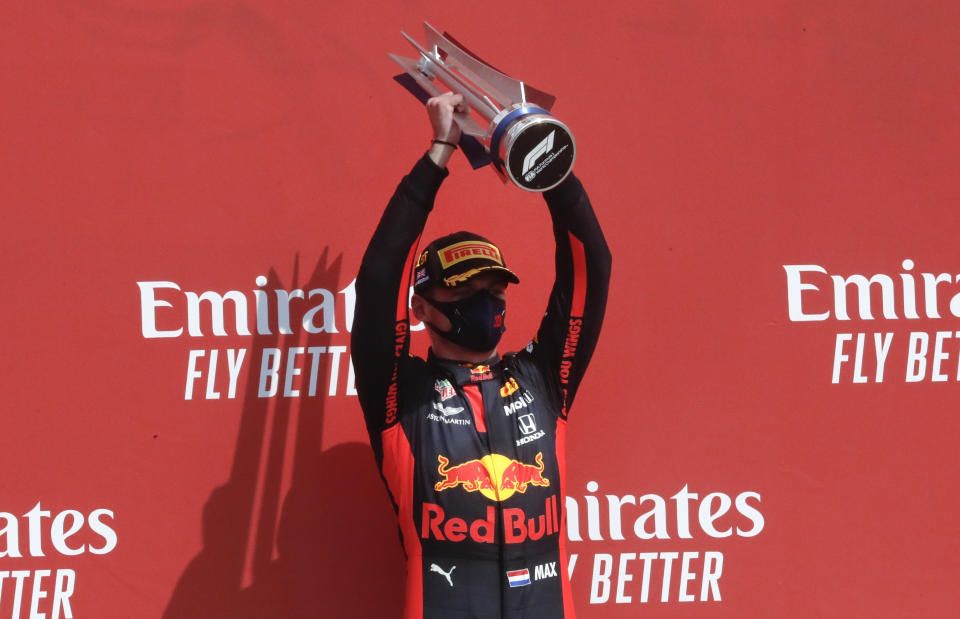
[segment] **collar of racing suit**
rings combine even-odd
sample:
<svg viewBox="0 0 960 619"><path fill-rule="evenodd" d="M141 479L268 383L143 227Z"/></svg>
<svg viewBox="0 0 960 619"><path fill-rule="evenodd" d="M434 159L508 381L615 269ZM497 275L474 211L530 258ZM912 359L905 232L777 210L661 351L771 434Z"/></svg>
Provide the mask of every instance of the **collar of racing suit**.
<svg viewBox="0 0 960 619"><path fill-rule="evenodd" d="M495 355L484 361L477 363L438 358L431 347L428 353L428 362L452 376L458 386L477 383L494 379L496 375L500 373L499 365L501 361L499 355Z"/></svg>

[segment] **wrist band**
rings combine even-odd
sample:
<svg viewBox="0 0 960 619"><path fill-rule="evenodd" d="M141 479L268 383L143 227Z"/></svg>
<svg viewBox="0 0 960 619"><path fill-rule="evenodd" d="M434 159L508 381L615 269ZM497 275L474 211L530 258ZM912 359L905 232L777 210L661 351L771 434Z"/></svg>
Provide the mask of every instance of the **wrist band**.
<svg viewBox="0 0 960 619"><path fill-rule="evenodd" d="M457 144L447 141L438 139L434 139L430 141L435 144L442 144L451 147L455 149L459 146Z"/></svg>

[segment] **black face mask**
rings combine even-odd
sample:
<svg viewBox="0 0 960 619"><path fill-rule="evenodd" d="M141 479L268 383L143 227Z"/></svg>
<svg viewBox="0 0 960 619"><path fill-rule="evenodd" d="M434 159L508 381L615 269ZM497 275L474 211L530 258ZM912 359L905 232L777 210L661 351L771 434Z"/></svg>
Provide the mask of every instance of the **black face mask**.
<svg viewBox="0 0 960 619"><path fill-rule="evenodd" d="M494 349L498 344L505 329L505 314L506 302L496 297L488 290L483 289L472 295L456 301L444 302L437 301L424 297L426 301L450 320L452 328L445 332L438 329L431 323L426 323L445 338L455 344L472 351L483 352Z"/></svg>

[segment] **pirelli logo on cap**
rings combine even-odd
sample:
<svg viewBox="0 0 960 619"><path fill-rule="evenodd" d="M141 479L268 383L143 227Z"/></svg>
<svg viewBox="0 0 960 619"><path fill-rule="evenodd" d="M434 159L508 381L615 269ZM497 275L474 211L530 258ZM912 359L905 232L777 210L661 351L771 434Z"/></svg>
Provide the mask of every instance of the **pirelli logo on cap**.
<svg viewBox="0 0 960 619"><path fill-rule="evenodd" d="M428 255L429 251L422 251L416 263L415 267L419 267L423 266L426 262Z"/></svg>
<svg viewBox="0 0 960 619"><path fill-rule="evenodd" d="M479 241L465 241L451 245L440 250L438 254L442 267L445 269L454 264L473 258L486 258L494 261L501 266L503 265L499 250L492 244Z"/></svg>

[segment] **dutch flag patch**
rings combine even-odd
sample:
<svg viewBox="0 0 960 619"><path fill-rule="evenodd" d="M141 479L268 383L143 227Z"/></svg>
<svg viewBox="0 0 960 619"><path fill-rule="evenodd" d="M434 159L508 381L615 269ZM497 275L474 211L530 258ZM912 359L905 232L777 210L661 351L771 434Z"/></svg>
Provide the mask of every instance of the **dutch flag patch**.
<svg viewBox="0 0 960 619"><path fill-rule="evenodd" d="M531 583L528 569L525 568L521 570L507 571L506 573L510 588L517 587L526 586Z"/></svg>

